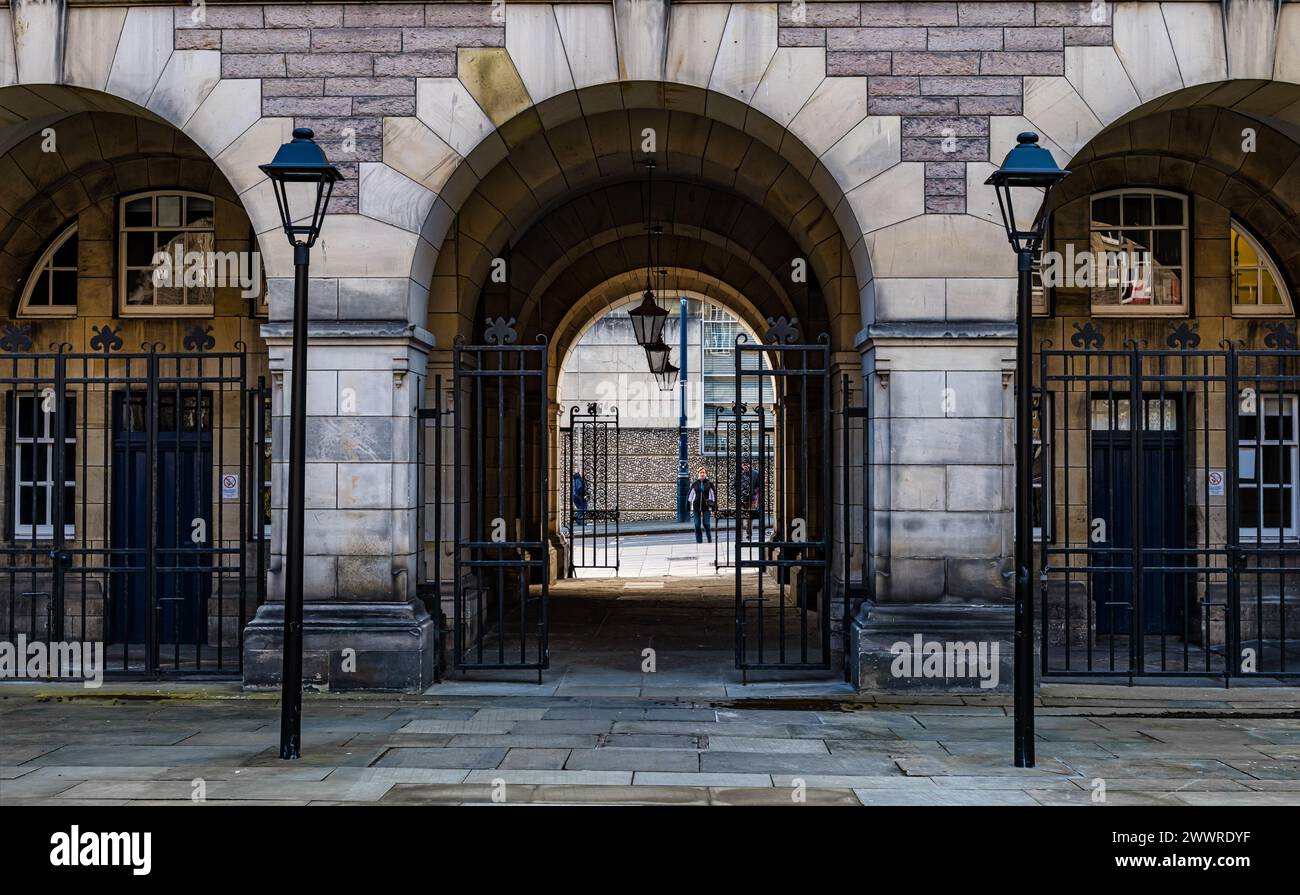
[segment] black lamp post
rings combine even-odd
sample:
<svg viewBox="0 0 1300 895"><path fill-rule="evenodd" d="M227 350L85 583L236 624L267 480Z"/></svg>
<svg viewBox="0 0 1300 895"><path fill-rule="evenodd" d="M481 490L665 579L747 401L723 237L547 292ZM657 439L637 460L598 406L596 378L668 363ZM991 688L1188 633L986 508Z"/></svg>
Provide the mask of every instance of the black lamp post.
<svg viewBox="0 0 1300 895"><path fill-rule="evenodd" d="M300 757L302 689L303 596L307 349L308 279L310 249L317 240L334 184L342 175L329 163L309 128L295 128L290 142L282 145L271 163L259 166L272 182L285 234L294 250L295 280L292 333L291 386L288 503L286 522L284 629L280 758L293 760ZM303 196L314 193L310 216L303 209L291 210L289 193L297 193L301 183Z"/></svg>
<svg viewBox="0 0 1300 895"><path fill-rule="evenodd" d="M1033 553L1032 412L1032 314L1031 301L1034 258L1042 244L1046 226L1045 211L1050 190L1070 173L1058 167L1049 151L1038 145L1037 133L1020 133L1017 146L1007 155L1002 166L985 181L995 187L1006 232L1018 259L1016 393L1015 544L1014 749L1014 762L1017 767L1034 767L1034 667L1032 567ZM1032 188L1044 192L1028 230L1020 230L1013 203L1013 192L1018 188Z"/></svg>

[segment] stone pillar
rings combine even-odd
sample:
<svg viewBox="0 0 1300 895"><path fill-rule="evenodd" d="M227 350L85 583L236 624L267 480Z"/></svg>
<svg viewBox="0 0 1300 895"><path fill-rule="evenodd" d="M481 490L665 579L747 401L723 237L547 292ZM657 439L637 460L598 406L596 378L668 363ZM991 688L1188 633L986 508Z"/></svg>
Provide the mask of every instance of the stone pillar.
<svg viewBox="0 0 1300 895"><path fill-rule="evenodd" d="M1015 349L1014 323L880 323L868 327L862 349L873 358L875 374L867 383L873 390L874 495L873 520L874 600L866 603L853 622L853 679L860 689L915 689L943 691L962 686L979 687L976 680L894 677L892 645L920 634L924 641L998 641L1002 661L1010 663L1013 535L1013 380ZM1010 684L1009 663L999 682L1004 688Z"/></svg>
<svg viewBox="0 0 1300 895"><path fill-rule="evenodd" d="M304 680L307 685L331 690L362 689L419 692L431 683L433 668L433 621L416 593L422 544L417 543L419 409L432 336L405 322L312 322L309 343L306 504L306 553L304 575ZM274 322L263 327L273 379L273 543L268 582L269 599L245 630L244 679L246 687L279 687L282 655L285 513L287 498L287 414L296 378L288 367L290 324Z"/></svg>

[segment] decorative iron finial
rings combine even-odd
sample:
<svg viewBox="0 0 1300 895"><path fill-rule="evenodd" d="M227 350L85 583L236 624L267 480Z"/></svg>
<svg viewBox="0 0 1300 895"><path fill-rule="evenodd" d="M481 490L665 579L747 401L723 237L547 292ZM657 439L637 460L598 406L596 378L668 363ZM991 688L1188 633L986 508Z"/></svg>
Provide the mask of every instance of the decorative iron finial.
<svg viewBox="0 0 1300 895"><path fill-rule="evenodd" d="M1104 335L1099 325L1090 321L1084 324L1074 323L1073 327L1075 332L1071 337L1071 343L1074 347L1086 350L1100 350L1104 348L1105 342Z"/></svg>
<svg viewBox="0 0 1300 895"><path fill-rule="evenodd" d="M1166 341L1167 347L1182 350L1194 349L1198 347L1202 339L1198 333L1199 323L1183 321L1178 323L1172 323Z"/></svg>
<svg viewBox="0 0 1300 895"><path fill-rule="evenodd" d="M107 354L122 348L123 344L120 327L115 329L109 323L99 327L91 326L94 335L89 342L90 348L95 351L99 351Z"/></svg>
<svg viewBox="0 0 1300 895"><path fill-rule="evenodd" d="M28 351L34 346L29 325L22 325L11 322L5 325L4 331L0 335L0 349L10 353L19 353Z"/></svg>
<svg viewBox="0 0 1300 895"><path fill-rule="evenodd" d="M517 343L518 334L515 328L516 318L512 317L508 319L503 316L498 318L487 318L487 327L485 333L485 340L488 345L507 345Z"/></svg>
<svg viewBox="0 0 1300 895"><path fill-rule="evenodd" d="M1265 324L1265 328L1269 331L1264 340L1265 347L1281 350L1297 350L1297 335L1295 329L1284 323L1277 323Z"/></svg>
<svg viewBox="0 0 1300 895"><path fill-rule="evenodd" d="M202 352L210 350L215 347L216 339L210 335L213 330L213 326L194 325L187 333L183 340L183 347L189 351Z"/></svg>
<svg viewBox="0 0 1300 895"><path fill-rule="evenodd" d="M768 317L767 322L769 327L765 336L765 341L770 344L792 344L798 342L799 336L797 317L787 319L784 315L776 318Z"/></svg>

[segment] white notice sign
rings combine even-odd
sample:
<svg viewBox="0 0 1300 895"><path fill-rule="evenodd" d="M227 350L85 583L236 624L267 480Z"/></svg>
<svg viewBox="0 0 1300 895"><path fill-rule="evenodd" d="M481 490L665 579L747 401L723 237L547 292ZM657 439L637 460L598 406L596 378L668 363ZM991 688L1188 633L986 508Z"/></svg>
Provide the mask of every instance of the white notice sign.
<svg viewBox="0 0 1300 895"><path fill-rule="evenodd" d="M222 495L222 500L239 500L239 479L237 474L224 474L221 481Z"/></svg>
<svg viewBox="0 0 1300 895"><path fill-rule="evenodd" d="M1208 492L1209 496L1225 496L1225 474L1223 470L1219 469L1213 469L1208 472Z"/></svg>

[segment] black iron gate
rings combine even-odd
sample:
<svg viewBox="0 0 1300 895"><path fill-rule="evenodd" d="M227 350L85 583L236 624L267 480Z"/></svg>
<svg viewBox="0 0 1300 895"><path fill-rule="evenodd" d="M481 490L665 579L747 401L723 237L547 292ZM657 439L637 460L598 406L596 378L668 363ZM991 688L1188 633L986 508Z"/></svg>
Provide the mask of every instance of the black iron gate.
<svg viewBox="0 0 1300 895"><path fill-rule="evenodd" d="M103 644L107 672L237 674L242 668L242 628L265 597L264 575L269 524L269 392L261 379L250 389L242 343L232 352L215 352L210 330L196 327L185 339L185 352L168 352L155 342L140 352L124 352L118 331L94 327L93 353L72 353L66 345L35 353L25 329L10 326L0 344L0 391L3 395L4 474L0 593L7 597L0 621L4 639L53 644Z"/></svg>
<svg viewBox="0 0 1300 895"><path fill-rule="evenodd" d="M842 564L842 601L838 618L842 653L845 657L844 674L846 680L851 680L852 670L849 664L851 627L854 613L866 601L873 600L875 591L874 538L874 481L875 463L873 438L871 392L873 377L867 376L860 405L855 405L850 376L844 375L841 381L842 411L840 415L841 435L841 492L840 496L841 532L839 543Z"/></svg>
<svg viewBox="0 0 1300 895"><path fill-rule="evenodd" d="M831 631L832 479L831 392L829 337L821 336L816 344L800 344L791 323L775 322L764 344L748 343L743 335L737 338L735 361L736 389L735 417L738 428L743 425L746 395L761 395L764 379L772 381L775 445L768 445L767 407L757 408L757 460L773 467L772 505L764 504L764 471L755 469L754 459L738 451L730 456L728 472L736 498L735 651L736 667L744 672L760 669L829 669L831 665Z"/></svg>
<svg viewBox="0 0 1300 895"><path fill-rule="evenodd" d="M716 473L717 505L713 536L716 569L735 568L738 551L737 538L738 523L753 526L756 518L750 509L742 508L738 493L739 482L732 474L738 463L743 467L745 462L761 471L761 486L760 505L770 507L772 499L772 477L771 450L776 440L770 432L762 442L768 453L760 455L759 425L770 425L771 414L763 411L762 403L733 405L730 412L719 410L714 421L713 442L720 465ZM770 380L766 385L768 401L771 396ZM750 546L749 553L756 556L757 547Z"/></svg>
<svg viewBox="0 0 1300 895"><path fill-rule="evenodd" d="M1195 677L1295 676L1300 670L1300 385L1300 356L1293 331L1273 324L1261 351L1226 342L1216 350L1202 350L1195 324L1177 323L1160 350L1135 341L1109 350L1099 327L1076 324L1072 349L1041 350L1034 434L1035 537L1040 563L1042 674Z"/></svg>
<svg viewBox="0 0 1300 895"><path fill-rule="evenodd" d="M620 478L621 446L618 408L613 406L605 413L594 401L581 410L577 404L570 408L565 448L567 476L566 525L568 536L568 574L574 576L577 568L614 569L616 574L620 564Z"/></svg>
<svg viewBox="0 0 1300 895"><path fill-rule="evenodd" d="M537 669L538 677L549 664L548 625L549 565L547 344L518 345L516 332L504 318L488 322L484 345L457 344L454 349L454 639L454 666L459 669Z"/></svg>

